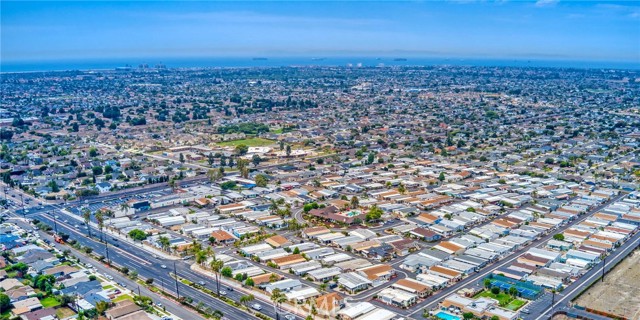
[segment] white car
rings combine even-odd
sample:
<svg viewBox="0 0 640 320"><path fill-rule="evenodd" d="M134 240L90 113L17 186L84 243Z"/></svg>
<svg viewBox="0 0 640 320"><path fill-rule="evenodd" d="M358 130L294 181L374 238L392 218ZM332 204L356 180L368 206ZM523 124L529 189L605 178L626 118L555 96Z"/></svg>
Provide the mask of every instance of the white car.
<svg viewBox="0 0 640 320"><path fill-rule="evenodd" d="M225 294L226 296L227 292L223 290L219 292L221 293L220 294L224 296Z"/></svg>
<svg viewBox="0 0 640 320"><path fill-rule="evenodd" d="M168 267L165 265L161 265L162 270L163 269L166 269Z"/></svg>
<svg viewBox="0 0 640 320"><path fill-rule="evenodd" d="M262 309L261 305L256 303L257 304L253 304L251 307L256 310L260 311Z"/></svg>

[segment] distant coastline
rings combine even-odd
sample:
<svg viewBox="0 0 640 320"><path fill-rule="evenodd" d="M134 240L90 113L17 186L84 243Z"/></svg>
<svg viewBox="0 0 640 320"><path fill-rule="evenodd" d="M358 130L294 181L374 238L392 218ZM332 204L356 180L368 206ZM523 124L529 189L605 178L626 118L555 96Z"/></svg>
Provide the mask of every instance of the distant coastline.
<svg viewBox="0 0 640 320"><path fill-rule="evenodd" d="M97 71L111 70L128 65L136 66L147 63L152 66L160 62L168 68L236 68L259 67L284 67L293 66L297 67L312 66L341 67L361 65L365 67L375 67L383 63L386 67L401 66L413 66L420 67L448 65L463 66L529 67L570 68L623 69L636 70L640 69L640 62L577 61L555 60L499 59L470 59L448 58L399 58L391 57L387 58L373 57L325 57L321 58L313 57L266 57L252 58L248 57L230 58L134 58L45 61L2 61L0 65L0 73L47 72L80 70L84 71L93 70Z"/></svg>

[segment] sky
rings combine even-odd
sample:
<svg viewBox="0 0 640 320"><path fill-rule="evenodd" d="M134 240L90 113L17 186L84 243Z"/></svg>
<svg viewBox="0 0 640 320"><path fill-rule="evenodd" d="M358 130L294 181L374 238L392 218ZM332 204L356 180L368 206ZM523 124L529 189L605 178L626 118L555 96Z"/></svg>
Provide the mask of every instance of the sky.
<svg viewBox="0 0 640 320"><path fill-rule="evenodd" d="M614 61L640 61L640 1L607 2L542 0L538 1L477 1L469 0L447 1L394 1L376 2L354 1L301 1L295 2L273 1L247 2L241 1L215 2L131 1L101 2L93 1L59 2L52 1L34 2L2 0L0 4L0 58L3 62L78 59L105 59L139 57L237 57L254 56L277 57L310 56L458 57Z"/></svg>

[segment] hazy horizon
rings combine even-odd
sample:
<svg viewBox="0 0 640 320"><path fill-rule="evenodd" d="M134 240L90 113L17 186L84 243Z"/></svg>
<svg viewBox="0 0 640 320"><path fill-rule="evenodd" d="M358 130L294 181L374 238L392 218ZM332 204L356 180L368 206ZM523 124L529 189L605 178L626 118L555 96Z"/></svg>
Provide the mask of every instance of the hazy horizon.
<svg viewBox="0 0 640 320"><path fill-rule="evenodd" d="M341 56L500 59L635 62L640 61L640 5L636 2L570 2L550 0L530 1L463 1L429 2L214 2L23 2L3 1L1 61L9 62L57 61L79 59L115 59L144 57L148 59L246 57L308 57Z"/></svg>

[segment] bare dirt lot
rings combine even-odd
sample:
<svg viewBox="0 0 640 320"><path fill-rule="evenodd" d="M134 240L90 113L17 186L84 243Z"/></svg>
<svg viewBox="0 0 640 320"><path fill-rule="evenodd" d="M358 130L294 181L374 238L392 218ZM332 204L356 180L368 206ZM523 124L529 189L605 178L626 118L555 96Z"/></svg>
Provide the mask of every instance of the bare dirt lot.
<svg viewBox="0 0 640 320"><path fill-rule="evenodd" d="M578 298L575 302L579 305L623 316L627 318L636 320L640 318L640 250L635 250L625 259L606 275L604 282L598 282Z"/></svg>

